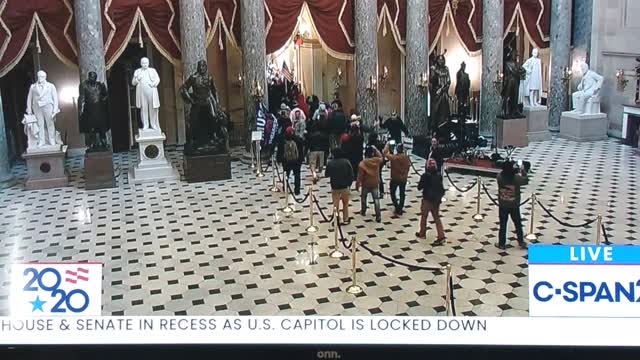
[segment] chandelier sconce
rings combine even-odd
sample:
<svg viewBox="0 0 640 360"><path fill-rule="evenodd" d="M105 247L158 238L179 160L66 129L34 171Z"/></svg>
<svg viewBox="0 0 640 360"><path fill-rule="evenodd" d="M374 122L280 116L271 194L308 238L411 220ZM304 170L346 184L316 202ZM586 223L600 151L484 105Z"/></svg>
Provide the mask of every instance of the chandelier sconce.
<svg viewBox="0 0 640 360"><path fill-rule="evenodd" d="M338 91L342 84L343 80L343 73L341 68L339 67L338 67L336 72L336 76L334 78L334 88L336 92Z"/></svg>
<svg viewBox="0 0 640 360"><path fill-rule="evenodd" d="M236 78L236 80L234 83L235 87L238 88L242 88L244 84L244 78L242 74L243 73L239 73Z"/></svg>
<svg viewBox="0 0 640 360"><path fill-rule="evenodd" d="M563 71L562 77L562 81L566 84L565 85L571 80L573 76L573 72L571 68L569 67L565 67Z"/></svg>
<svg viewBox="0 0 640 360"><path fill-rule="evenodd" d="M383 67L382 73L379 77L379 80L380 86L384 88L386 83L390 77L389 70L386 65L384 66Z"/></svg>
<svg viewBox="0 0 640 360"><path fill-rule="evenodd" d="M254 80L253 87L251 94L254 98L255 101L257 101L261 100L264 95L264 90L261 86L257 80Z"/></svg>
<svg viewBox="0 0 640 360"><path fill-rule="evenodd" d="M378 83L377 78L374 74L369 77L369 81L367 82L367 86L366 88L368 91L373 93L377 91L377 87Z"/></svg>
<svg viewBox="0 0 640 360"><path fill-rule="evenodd" d="M422 72L419 76L416 85L421 92L425 93L428 91L429 87L429 76L427 72Z"/></svg>
<svg viewBox="0 0 640 360"><path fill-rule="evenodd" d="M620 69L616 70L616 79L619 91L624 91L629 81L629 80L625 78L625 70L623 69Z"/></svg>
<svg viewBox="0 0 640 360"><path fill-rule="evenodd" d="M504 73L500 70L498 70L496 75L496 79L493 82L495 88L500 94L502 91L504 77Z"/></svg>

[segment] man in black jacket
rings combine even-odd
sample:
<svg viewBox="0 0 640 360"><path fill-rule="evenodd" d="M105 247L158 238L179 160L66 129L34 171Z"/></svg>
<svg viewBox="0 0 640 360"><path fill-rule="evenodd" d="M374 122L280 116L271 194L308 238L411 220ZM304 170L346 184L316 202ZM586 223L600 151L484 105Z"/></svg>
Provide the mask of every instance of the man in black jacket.
<svg viewBox="0 0 640 360"><path fill-rule="evenodd" d="M277 161L282 164L283 168L286 173L286 178L287 184L291 171L294 175L294 194L299 196L301 185L301 166L304 161L304 140L294 135L295 131L292 127L288 127L285 131L284 135L280 140L277 151Z"/></svg>
<svg viewBox="0 0 640 360"><path fill-rule="evenodd" d="M309 159L310 169L317 174L321 173L324 167L325 159L325 155L329 150L329 135L326 120L320 120L312 124L311 128L308 133L308 147L310 152Z"/></svg>
<svg viewBox="0 0 640 360"><path fill-rule="evenodd" d="M342 134L347 133L347 127L348 123L342 107L342 104L340 100L336 100L332 105L334 109L329 116L329 124L331 131L331 150L332 150L339 146L339 140Z"/></svg>
<svg viewBox="0 0 640 360"><path fill-rule="evenodd" d="M380 127L388 130L390 138L398 144L402 144L402 133L408 136L408 130L403 122L394 110L390 118L380 124Z"/></svg>
<svg viewBox="0 0 640 360"><path fill-rule="evenodd" d="M350 187L354 180L353 171L352 167L344 152L340 147L333 150L333 159L327 164L326 173L330 180L332 192L333 208L338 210L340 202L342 202L343 208L343 224L346 225L350 223L349 213Z"/></svg>
<svg viewBox="0 0 640 360"><path fill-rule="evenodd" d="M430 212L436 225L437 233L437 238L433 245L438 246L445 243L445 236L442 222L440 218L439 210L442 198L445 192L442 182L442 177L438 172L435 160L429 159L427 163L427 171L422 175L418 186L418 190L422 191L423 197L421 207L420 229L415 236L421 239L426 239L427 223L427 217Z"/></svg>

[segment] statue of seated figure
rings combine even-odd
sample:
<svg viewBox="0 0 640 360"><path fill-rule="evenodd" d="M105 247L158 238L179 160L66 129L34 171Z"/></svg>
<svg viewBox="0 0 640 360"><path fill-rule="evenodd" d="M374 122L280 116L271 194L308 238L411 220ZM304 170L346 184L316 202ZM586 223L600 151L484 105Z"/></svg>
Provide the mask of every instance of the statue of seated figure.
<svg viewBox="0 0 640 360"><path fill-rule="evenodd" d="M573 93L572 97L573 103L573 113L587 115L600 113L600 105L599 92L602 86L604 77L589 69L589 67L586 63L582 63L581 66L583 76L581 81L577 88L577 91Z"/></svg>

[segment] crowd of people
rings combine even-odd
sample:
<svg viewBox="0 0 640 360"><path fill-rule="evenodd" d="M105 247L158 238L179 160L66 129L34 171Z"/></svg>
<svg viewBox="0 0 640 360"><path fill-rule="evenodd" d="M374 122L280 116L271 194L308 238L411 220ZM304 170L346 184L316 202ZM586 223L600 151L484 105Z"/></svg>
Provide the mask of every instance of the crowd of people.
<svg viewBox="0 0 640 360"><path fill-rule="evenodd" d="M304 107L293 101L291 108L283 103L278 114L278 134L276 138L276 159L283 167L287 181L293 176L293 193L298 196L301 191L301 172L303 164L307 164L315 180L324 176L328 178L331 188L332 206L337 215L341 212L342 225L350 225L351 218L349 208L353 187L360 195L360 216L367 216L369 196L373 203L375 219L379 224L382 220L381 200L385 195L385 182L387 183L395 218L404 215L407 182L412 163L404 149L402 134L409 135L405 124L395 112L388 120L377 119L372 126L365 126L360 116L353 110L347 118L340 100L336 98L330 105L316 101L316 97L309 97ZM438 140L433 138L424 172L421 176L417 188L422 196L419 230L414 234L420 239L426 239L428 216L431 215L437 235L433 246L442 245L447 241L440 213L440 207L445 191L442 178L444 159ZM506 247L506 231L507 221L510 216L514 223L520 248L526 248L522 231L522 222L519 209L521 187L527 183L526 172L516 170L515 163L506 160L502 173L498 176L500 220L499 240L495 245L503 251ZM390 171L388 182L383 181L383 169L387 163ZM381 129L386 129L388 136L383 140L381 136Z"/></svg>

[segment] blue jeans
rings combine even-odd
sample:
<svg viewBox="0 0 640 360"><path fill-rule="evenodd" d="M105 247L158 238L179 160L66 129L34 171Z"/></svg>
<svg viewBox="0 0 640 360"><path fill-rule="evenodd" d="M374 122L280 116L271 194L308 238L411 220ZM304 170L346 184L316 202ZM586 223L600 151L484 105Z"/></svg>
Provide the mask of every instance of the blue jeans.
<svg viewBox="0 0 640 360"><path fill-rule="evenodd" d="M364 215L366 214L367 206L367 197L370 192L374 201L375 213L378 218L381 214L379 198L379 188L369 188L363 187L361 190L361 214Z"/></svg>

